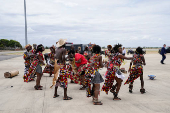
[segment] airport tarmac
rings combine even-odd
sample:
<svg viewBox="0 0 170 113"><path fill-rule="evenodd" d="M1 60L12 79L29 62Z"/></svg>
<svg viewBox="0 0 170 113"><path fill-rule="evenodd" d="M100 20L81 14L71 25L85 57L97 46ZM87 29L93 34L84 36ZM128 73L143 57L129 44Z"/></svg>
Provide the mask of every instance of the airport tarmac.
<svg viewBox="0 0 170 113"><path fill-rule="evenodd" d="M128 78L128 74L125 74L125 78L120 89L119 96L122 100L118 101L113 100L113 94L109 92L108 96L104 91L100 92L99 100L102 100L103 104L102 106L95 106L92 102L92 98L86 98L86 90L79 90L80 85L69 83L68 86L68 95L74 98L71 100L63 100L63 89L58 87L58 93L60 96L56 98L53 98L54 92L54 88L50 89L52 82L53 77L49 77L49 74L44 74L41 81L41 85L44 85L43 90L34 90L35 81L27 83L23 82L24 66L24 61L22 56L16 57L11 59L0 61L0 105L0 113L112 113L170 113L170 83L169 85L170 78L170 54L167 54L167 58L164 65L160 64L161 55L157 54L146 54L145 56L146 62L146 66L144 66L144 78L146 93L141 95L140 90L140 79L135 80L134 85L133 92L132 94L128 92L128 85L123 85L127 78ZM19 70L19 75L15 77L11 78L4 78L4 72L12 71L13 70ZM130 61L126 60L124 65L120 66L128 70ZM156 78L154 80L150 80L147 75L156 75ZM100 70L102 76L106 71L106 67ZM102 82L101 88L103 84Z"/></svg>

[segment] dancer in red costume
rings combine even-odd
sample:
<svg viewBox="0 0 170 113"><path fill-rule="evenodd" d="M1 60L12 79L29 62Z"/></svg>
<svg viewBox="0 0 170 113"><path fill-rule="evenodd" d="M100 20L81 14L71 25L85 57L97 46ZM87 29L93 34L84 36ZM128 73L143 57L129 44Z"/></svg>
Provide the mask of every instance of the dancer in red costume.
<svg viewBox="0 0 170 113"><path fill-rule="evenodd" d="M140 91L142 94L145 93L144 85L143 74L143 68L142 64L145 65L146 65L145 60L143 53L144 53L141 47L138 47L135 52L134 57L134 58L130 63L129 71L130 73L128 78L124 84L125 86L125 84L129 84L129 92L132 93L133 86L134 80L135 80L139 77L140 77L141 83L141 87Z"/></svg>
<svg viewBox="0 0 170 113"><path fill-rule="evenodd" d="M92 95L93 99L93 104L96 105L101 105L104 103L100 103L102 102L98 100L98 96L100 91L100 83L102 83L104 81L102 77L99 72L99 68L102 68L103 66L102 60L102 56L100 55L101 49L102 48L98 45L94 45L92 49L92 50L94 54L90 59L89 62L90 62L87 66L86 72L85 75L85 80L87 95L87 97L91 97ZM91 88L91 84L93 84L92 91Z"/></svg>
<svg viewBox="0 0 170 113"><path fill-rule="evenodd" d="M108 66L107 69L108 72L106 76L105 82L102 88L102 90L106 92L107 95L109 90L114 94L114 96L113 100L120 100L122 99L118 98L118 93L120 89L122 81L123 81L124 77L125 76L121 73L120 68L121 64L124 58L125 59L130 60L134 58L132 57L126 57L122 55L122 45L120 44L116 44L113 49L115 53L114 54L111 61L110 61ZM116 84L114 86L113 84L114 80L116 80Z"/></svg>
<svg viewBox="0 0 170 113"><path fill-rule="evenodd" d="M68 78L72 79L71 80L70 83L74 83L73 76L74 76L73 67L75 58L74 60L75 53L74 46L75 45L71 45L71 49L68 53L69 64L67 66L67 70Z"/></svg>
<svg viewBox="0 0 170 113"><path fill-rule="evenodd" d="M33 73L35 69L35 71L37 76L36 85L34 86L35 90L42 90L42 87L44 87L40 85L40 81L43 74L42 69L42 65L45 65L43 56L42 52L45 50L43 45L41 44L37 46L37 49L35 53L37 56L36 56L34 61L31 65L29 71L29 73Z"/></svg>
<svg viewBox="0 0 170 113"><path fill-rule="evenodd" d="M24 82L28 82L33 80L35 79L31 78L31 75L29 76L26 75L29 73L29 69L31 65L31 58L33 57L30 51L32 48L33 47L29 44L25 46L25 47L27 51L25 53L24 51L23 57L25 61L24 64L25 64L24 77L23 75Z"/></svg>
<svg viewBox="0 0 170 113"><path fill-rule="evenodd" d="M87 66L86 67L87 61L84 56L78 53L76 53L75 56L75 63L77 67L77 72L75 76L76 76L75 81L77 78L77 82L76 80L75 83L80 82L80 86L81 85L83 86L79 89L81 90L85 90L86 86L85 88L84 78L85 80L85 70Z"/></svg>
<svg viewBox="0 0 170 113"><path fill-rule="evenodd" d="M108 60L111 60L112 56L111 57L112 52L111 54L112 47L113 46L109 45L107 46L108 50L105 51L105 57L108 57Z"/></svg>

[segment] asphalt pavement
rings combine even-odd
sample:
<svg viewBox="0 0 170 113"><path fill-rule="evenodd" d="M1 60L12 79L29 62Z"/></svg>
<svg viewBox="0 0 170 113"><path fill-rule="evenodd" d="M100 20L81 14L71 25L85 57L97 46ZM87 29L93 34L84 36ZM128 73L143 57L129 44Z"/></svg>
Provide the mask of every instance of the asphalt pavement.
<svg viewBox="0 0 170 113"><path fill-rule="evenodd" d="M6 60L17 57L22 56L20 55L0 55L0 61Z"/></svg>
<svg viewBox="0 0 170 113"><path fill-rule="evenodd" d="M0 52L0 61L6 60L17 57L22 56L20 55L14 55L11 53L18 53L23 52L24 54L24 51L3 51L5 52ZM9 54L10 54L10 55L9 56Z"/></svg>
<svg viewBox="0 0 170 113"><path fill-rule="evenodd" d="M4 51L2 52L1 50L0 55L4 55L12 53L18 53L23 52L24 54L24 51Z"/></svg>

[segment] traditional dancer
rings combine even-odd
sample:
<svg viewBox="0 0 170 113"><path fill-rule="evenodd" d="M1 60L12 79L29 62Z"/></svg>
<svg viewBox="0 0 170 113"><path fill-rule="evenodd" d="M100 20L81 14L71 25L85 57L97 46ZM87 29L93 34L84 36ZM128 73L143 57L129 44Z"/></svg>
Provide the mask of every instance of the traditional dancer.
<svg viewBox="0 0 170 113"><path fill-rule="evenodd" d="M35 44L33 44L33 49L29 52L34 56L32 57L31 58L31 64L34 60L34 58L36 54L35 51L36 53L37 45Z"/></svg>
<svg viewBox="0 0 170 113"><path fill-rule="evenodd" d="M75 54L74 45L71 45L71 48L69 52L68 51L68 56L69 58L73 58Z"/></svg>
<svg viewBox="0 0 170 113"><path fill-rule="evenodd" d="M32 48L31 53L35 54L37 48L37 44L33 44L33 50Z"/></svg>
<svg viewBox="0 0 170 113"><path fill-rule="evenodd" d="M75 56L75 63L77 67L77 72L75 76L77 77L74 79L78 81L75 81L75 83L80 82L80 86L81 85L83 86L79 89L81 90L85 90L86 87L84 82L85 76L85 72L87 61L83 55L78 53L76 53Z"/></svg>
<svg viewBox="0 0 170 113"><path fill-rule="evenodd" d="M42 44L41 44L39 45L38 45L37 49L35 53L36 53L36 57L35 55L34 60L31 64L29 68L27 73L25 73L23 77L24 81L24 82L28 82L32 80L34 80L31 76L32 74L36 72L37 76L36 85L34 88L37 90L42 90L41 87L43 86L40 86L40 82L42 74L42 69L41 65L44 65L43 59L44 60L42 53L43 50L44 52L44 48Z"/></svg>
<svg viewBox="0 0 170 113"><path fill-rule="evenodd" d="M49 58L46 66L43 71L43 73L49 73L50 74L49 77L53 76L51 75L54 74L54 65L55 61L54 57L55 53L55 48L56 47L52 46L50 47L50 51L51 51L48 55Z"/></svg>
<svg viewBox="0 0 170 113"><path fill-rule="evenodd" d="M30 52L31 54L31 60L30 58L31 63L36 59L34 59L36 55L36 53L35 53L37 48L37 44L33 44L33 48ZM37 74L33 73L31 75L32 79L33 78L37 77L35 75Z"/></svg>
<svg viewBox="0 0 170 113"><path fill-rule="evenodd" d="M30 51L32 48L33 47L29 44L25 46L26 50L26 52L24 52L23 57L25 61L24 63L25 65L24 75L26 75L27 74L31 64L31 55ZM27 82L32 80L34 79L30 78L23 76L24 78L24 82Z"/></svg>
<svg viewBox="0 0 170 113"><path fill-rule="evenodd" d="M124 84L125 86L125 84L129 84L129 92L132 93L133 86L134 80L135 80L139 77L140 77L141 83L141 87L140 91L142 94L145 93L144 85L143 74L143 68L142 64L145 65L146 65L145 60L143 53L144 53L141 47L138 47L135 52L134 57L132 61L130 63L129 71L130 73L128 78Z"/></svg>
<svg viewBox="0 0 170 113"><path fill-rule="evenodd" d="M116 44L118 45L115 45L113 49L114 49L115 53L113 57L112 56L112 60L113 61L109 62L109 64L107 68L108 73L107 73L104 85L103 84L102 90L106 92L107 95L109 90L114 94L114 96L113 100L120 100L122 99L118 98L118 93L120 89L122 81L123 81L124 77L125 76L121 73L120 68L123 58L124 59L130 60L134 58L132 57L126 57L122 55L122 45L120 44ZM113 84L115 78L116 82L115 87Z"/></svg>
<svg viewBox="0 0 170 113"><path fill-rule="evenodd" d="M86 46L83 54L87 60L89 60L91 56L88 46L87 48Z"/></svg>
<svg viewBox="0 0 170 113"><path fill-rule="evenodd" d="M110 45L107 46L108 50L105 51L105 60L103 60L103 62L105 66L105 67L109 67L108 66L112 59L114 53L113 52L112 46ZM107 70L104 76L106 76L108 72Z"/></svg>
<svg viewBox="0 0 170 113"><path fill-rule="evenodd" d="M29 70L30 72L29 73L37 72L36 73L37 76L36 85L34 86L35 90L42 90L42 87L44 87L40 85L40 81L43 74L42 69L42 67L40 66L45 65L43 56L42 52L45 50L43 45L41 44L37 46L37 49L35 53L37 55L34 61L31 65L30 69Z"/></svg>
<svg viewBox="0 0 170 113"><path fill-rule="evenodd" d="M101 101L98 100L98 96L100 91L100 83L102 83L104 81L102 77L98 71L100 70L98 69L103 67L102 58L101 54L100 56L101 48L99 45L94 45L96 46L93 46L92 51L93 49L94 57L93 55L90 59L90 62L87 67L85 75L86 79L85 77L86 90L87 92L87 97L91 97L92 95L93 99L93 104L96 105L102 105ZM91 84L93 84L92 91L91 88Z"/></svg>
<svg viewBox="0 0 170 113"><path fill-rule="evenodd" d="M55 51L55 55L54 57L57 61L58 59L57 64L60 65L60 72L58 78L56 82L54 95L53 98L55 98L59 96L57 93L58 86L60 86L64 88L64 96L63 100L70 100L73 98L68 96L67 95L67 91L68 83L67 76L66 72L67 72L65 61L66 48L65 50L64 46L65 48L65 44L66 40L62 39L60 39L57 44L58 49Z"/></svg>
<svg viewBox="0 0 170 113"><path fill-rule="evenodd" d="M105 51L105 57L108 57L108 60L111 60L112 56L111 57L112 52L111 54L112 47L113 46L109 45L107 46L108 50Z"/></svg>
<svg viewBox="0 0 170 113"><path fill-rule="evenodd" d="M72 65L74 61L75 52L74 47L74 45L71 45L71 49L68 53L69 64L67 66L67 71L68 69L67 75L68 73L68 78L72 79L71 80L70 83L74 83L73 78L74 74L73 70Z"/></svg>

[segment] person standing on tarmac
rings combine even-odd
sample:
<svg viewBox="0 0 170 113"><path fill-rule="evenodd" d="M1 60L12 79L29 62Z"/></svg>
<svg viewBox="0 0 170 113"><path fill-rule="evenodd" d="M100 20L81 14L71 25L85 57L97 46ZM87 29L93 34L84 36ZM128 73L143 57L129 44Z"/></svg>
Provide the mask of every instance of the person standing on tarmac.
<svg viewBox="0 0 170 113"><path fill-rule="evenodd" d="M161 50L162 60L160 61L162 65L163 63L164 65L164 61L166 58L166 48L165 50L166 44L164 44Z"/></svg>

